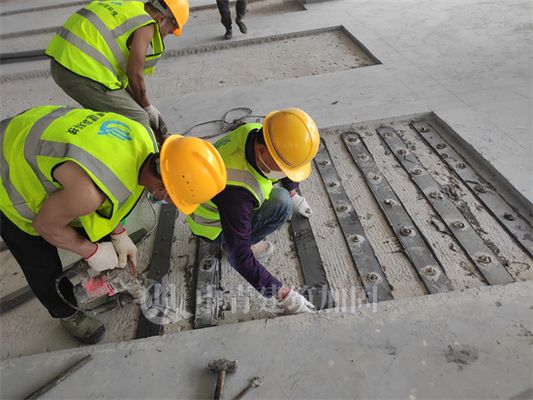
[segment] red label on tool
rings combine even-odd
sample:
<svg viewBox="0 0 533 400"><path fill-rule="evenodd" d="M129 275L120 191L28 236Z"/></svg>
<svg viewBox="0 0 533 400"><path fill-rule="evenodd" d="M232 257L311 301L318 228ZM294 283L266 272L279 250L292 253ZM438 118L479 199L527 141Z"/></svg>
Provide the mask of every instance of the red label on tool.
<svg viewBox="0 0 533 400"><path fill-rule="evenodd" d="M104 275L95 278L91 278L85 285L85 288L88 294L92 298L96 298L104 295L113 296L116 292L112 285L107 281L107 277Z"/></svg>

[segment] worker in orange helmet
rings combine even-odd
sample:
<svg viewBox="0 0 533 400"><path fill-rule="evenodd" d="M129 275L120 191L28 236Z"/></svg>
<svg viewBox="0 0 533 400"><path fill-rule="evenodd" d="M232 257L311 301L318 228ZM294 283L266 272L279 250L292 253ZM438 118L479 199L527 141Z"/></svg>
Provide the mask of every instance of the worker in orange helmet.
<svg viewBox="0 0 533 400"><path fill-rule="evenodd" d="M74 337L84 343L96 343L104 336L105 328L101 322L67 305L56 291L55 281L63 272L57 249L61 248L76 253L85 259L91 268L99 272L109 269L124 268L129 260L135 268L137 249L125 230L121 222L131 211L146 189L156 201L167 201L186 214L193 212L199 204L210 199L222 190L226 183L226 170L219 153L209 142L196 138L171 135L166 139L160 152L152 131L139 123L118 114L54 106L43 106L30 109L0 123L0 163L2 170L0 185L1 236L22 269L31 289L53 317L60 319L62 326ZM71 303L76 304L71 283L64 278L59 285L60 294Z"/></svg>
<svg viewBox="0 0 533 400"><path fill-rule="evenodd" d="M296 107L270 112L262 123L251 123L245 124L218 140L215 144L223 159L228 172L228 180L226 188L207 202L203 203L188 218L188 224L194 234L208 241L221 244L227 251L230 264L257 290L266 297L275 297L286 313L293 314L313 311L314 307L307 299L295 290L286 286L270 273L263 263L273 251L274 244L264 239L279 228L291 217L293 210L307 218L311 217L312 211L306 199L297 192L298 182L305 180L311 174L311 162L317 153L320 143L319 131L314 121L307 113ZM283 187L272 187L278 180Z"/></svg>
<svg viewBox="0 0 533 400"><path fill-rule="evenodd" d="M49 43L46 53L51 59L51 74L56 83L72 98L86 108L101 111L115 112L142 123L146 128L151 127L158 135L166 127L159 111L149 100L143 75L154 73L154 67L164 52L163 38L169 34L180 35L189 17L189 7L188 0L150 0L145 3L139 1L105 0L91 2L68 18Z"/></svg>

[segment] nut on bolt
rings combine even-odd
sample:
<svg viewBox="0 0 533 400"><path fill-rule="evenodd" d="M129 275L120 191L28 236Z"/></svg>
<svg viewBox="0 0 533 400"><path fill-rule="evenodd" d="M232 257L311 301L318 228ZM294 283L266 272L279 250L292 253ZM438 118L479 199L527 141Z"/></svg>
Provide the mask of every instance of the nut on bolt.
<svg viewBox="0 0 533 400"><path fill-rule="evenodd" d="M349 143L354 143L354 144L359 142L360 139L357 136L353 135L349 135L347 139Z"/></svg>
<svg viewBox="0 0 533 400"><path fill-rule="evenodd" d="M514 214L510 213L505 213L504 216L505 219L509 221L514 221L516 220L516 216Z"/></svg>
<svg viewBox="0 0 533 400"><path fill-rule="evenodd" d="M400 229L400 234L403 236L414 236L415 234L415 233L414 229L410 227L405 226Z"/></svg>
<svg viewBox="0 0 533 400"><path fill-rule="evenodd" d="M371 272L367 274L366 277L367 282L374 284L378 283L382 281L382 279L378 274L374 272Z"/></svg>
<svg viewBox="0 0 533 400"><path fill-rule="evenodd" d="M355 243L360 243L364 241L364 237L361 235L355 234L350 236L350 240Z"/></svg>
<svg viewBox="0 0 533 400"><path fill-rule="evenodd" d="M461 221L453 221L455 222L451 222L453 223L451 224L453 228L459 229L463 229L465 228L465 224Z"/></svg>
<svg viewBox="0 0 533 400"><path fill-rule="evenodd" d="M490 256L486 255L479 255L477 258L477 260L479 263L488 264L492 262L492 260Z"/></svg>
<svg viewBox="0 0 533 400"><path fill-rule="evenodd" d="M395 200L388 198L384 200L384 204L389 207L395 206L397 204Z"/></svg>

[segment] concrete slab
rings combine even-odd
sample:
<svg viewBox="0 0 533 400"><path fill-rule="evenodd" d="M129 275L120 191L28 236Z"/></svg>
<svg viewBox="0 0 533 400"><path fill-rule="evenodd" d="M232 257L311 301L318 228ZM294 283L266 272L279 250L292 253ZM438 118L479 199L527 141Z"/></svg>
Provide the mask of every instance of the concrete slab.
<svg viewBox="0 0 533 400"><path fill-rule="evenodd" d="M105 345L36 355L3 361L1 365L2 398L20 398L30 393L68 365L86 354L92 354L92 361L48 393L42 398L210 398L216 378L206 370L209 360L221 358L239 361L239 370L226 379L226 397L234 396L246 385L252 376L263 376L264 384L249 394L247 398L445 398L450 399L525 398L531 387L531 359L533 300L533 281L498 287L471 289L465 292L426 296L414 299L380 303L377 310L362 308L353 313L341 314L336 311L228 325L115 345Z"/></svg>

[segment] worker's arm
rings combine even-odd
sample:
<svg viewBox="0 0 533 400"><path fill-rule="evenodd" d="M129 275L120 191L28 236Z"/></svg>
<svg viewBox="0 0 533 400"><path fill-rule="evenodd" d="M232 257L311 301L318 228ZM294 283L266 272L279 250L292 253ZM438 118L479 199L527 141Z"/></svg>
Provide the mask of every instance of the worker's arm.
<svg viewBox="0 0 533 400"><path fill-rule="evenodd" d="M147 95L144 78L144 67L146 52L153 36L154 32L154 25L150 24L137 29L134 33L130 48L126 73L129 81L128 91L134 99L141 107L145 108L150 105Z"/></svg>
<svg viewBox="0 0 533 400"><path fill-rule="evenodd" d="M255 257L250 247L251 233L252 228L251 223L253 210L256 204L255 198L245 189L233 187L225 187L227 188L211 200L217 205L219 212L225 241L228 247L229 255L229 262L254 288L267 297L276 296L278 291L282 288L281 282L272 275Z"/></svg>
<svg viewBox="0 0 533 400"><path fill-rule="evenodd" d="M44 239L54 246L74 252L85 258L90 256L97 250L97 245L80 235L69 223L78 217L92 213L105 201L105 196L94 184L85 171L76 163L68 161L56 168L53 172L54 179L61 184L63 188L53 193L43 204L40 210L33 220L33 226Z"/></svg>

